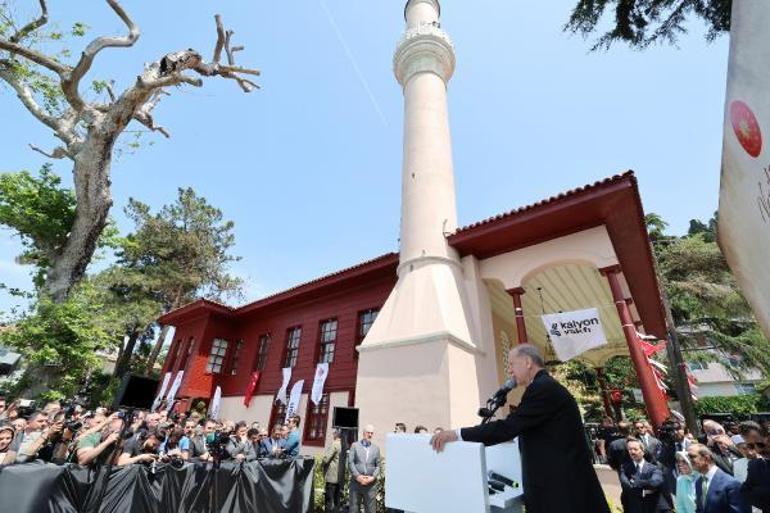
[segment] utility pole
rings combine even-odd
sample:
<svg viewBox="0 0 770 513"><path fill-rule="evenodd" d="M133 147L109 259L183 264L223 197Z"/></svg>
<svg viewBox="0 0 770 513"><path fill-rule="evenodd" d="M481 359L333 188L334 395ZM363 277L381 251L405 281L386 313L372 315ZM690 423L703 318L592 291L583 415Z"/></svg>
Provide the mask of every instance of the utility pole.
<svg viewBox="0 0 770 513"><path fill-rule="evenodd" d="M696 438L700 434L700 427L698 423L687 374L687 364L683 358L674 319L672 315L668 298L659 269L656 254L651 240L650 246L656 277L658 282L666 320L667 336L666 350L673 373L675 390L679 400L682 411L687 426Z"/></svg>

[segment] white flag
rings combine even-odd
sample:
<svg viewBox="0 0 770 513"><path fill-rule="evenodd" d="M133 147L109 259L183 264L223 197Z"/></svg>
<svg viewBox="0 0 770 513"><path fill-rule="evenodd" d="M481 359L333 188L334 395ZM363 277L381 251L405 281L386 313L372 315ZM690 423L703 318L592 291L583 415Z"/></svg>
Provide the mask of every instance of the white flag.
<svg viewBox="0 0 770 513"><path fill-rule="evenodd" d="M283 380L282 385L276 395L275 402L280 402L287 405L287 391L292 371L293 370L289 367L282 369L283 373Z"/></svg>
<svg viewBox="0 0 770 513"><path fill-rule="evenodd" d="M160 405L162 399L168 387L170 380L171 372L167 372L164 376L159 392L153 402L151 409L154 412Z"/></svg>
<svg viewBox="0 0 770 513"><path fill-rule="evenodd" d="M567 361L591 349L602 346L607 344L598 310L594 308L584 310L542 315L544 325L556 354L561 361Z"/></svg>
<svg viewBox="0 0 770 513"><path fill-rule="evenodd" d="M327 362L317 364L314 380L311 392L311 399L317 406L320 402L323 394L323 388L329 372L329 363Z"/></svg>
<svg viewBox="0 0 770 513"><path fill-rule="evenodd" d="M208 413L210 418L217 420L219 419L221 399L222 391L220 386L217 386L213 397L209 406Z"/></svg>
<svg viewBox="0 0 770 513"><path fill-rule="evenodd" d="M303 387L304 383L304 380L300 380L293 385L288 403L286 410L286 419L293 415L298 411Z"/></svg>
<svg viewBox="0 0 770 513"><path fill-rule="evenodd" d="M723 133L723 147L718 226L719 245L756 317L765 335L770 338L770 273L766 272L770 250L770 128L770 34L770 3L766 0L741 0L732 2L732 13L730 35L730 52Z"/></svg>
<svg viewBox="0 0 770 513"><path fill-rule="evenodd" d="M184 371L180 370L177 373L166 400L166 408L169 412L173 406L173 403L177 393L181 385L184 373Z"/></svg>

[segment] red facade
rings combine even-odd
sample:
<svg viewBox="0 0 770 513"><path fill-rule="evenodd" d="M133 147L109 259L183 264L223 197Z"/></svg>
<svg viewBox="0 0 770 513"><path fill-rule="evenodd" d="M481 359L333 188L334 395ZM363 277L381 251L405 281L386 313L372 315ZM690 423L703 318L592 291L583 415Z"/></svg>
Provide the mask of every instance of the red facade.
<svg viewBox="0 0 770 513"><path fill-rule="evenodd" d="M257 364L260 338L266 335L271 339L267 357L254 395L275 394L281 386L289 330L298 327L302 329L296 363L292 372L292 383L304 378L304 393L310 393L316 366L321 356L321 326L325 321L336 320L336 337L333 357L324 389L325 392L346 391L353 395L356 383L357 365L356 347L361 341L359 324L361 313L382 306L396 282L397 255L389 254L377 259L234 310L210 301L200 300L160 318L161 323L175 325L176 330L163 371L176 373L180 368L186 371L177 397L189 405L189 400L196 398L209 398L217 385L222 386L222 396L243 396ZM225 339L229 344L219 373L207 369L215 339ZM192 339L192 352L186 357ZM236 355L238 341L242 342Z"/></svg>

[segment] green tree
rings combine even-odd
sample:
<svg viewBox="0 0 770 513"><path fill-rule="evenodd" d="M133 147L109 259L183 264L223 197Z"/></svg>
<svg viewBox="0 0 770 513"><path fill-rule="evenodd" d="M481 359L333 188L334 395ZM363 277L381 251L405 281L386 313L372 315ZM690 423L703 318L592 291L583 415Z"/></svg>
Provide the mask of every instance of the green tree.
<svg viewBox="0 0 770 513"><path fill-rule="evenodd" d="M666 240L654 245L661 277L669 299L671 310L682 347L690 359L702 359L720 362L737 375L750 368L758 368L766 374L770 373L770 346L760 330L748 304L742 294L714 238L717 222L716 216L707 223L693 221L688 236Z"/></svg>
<svg viewBox="0 0 770 513"><path fill-rule="evenodd" d="M86 281L81 283L65 301L57 303L46 297L42 297L30 312L23 316L7 329L0 333L0 343L14 348L22 354L27 366L26 372L15 392L27 395L40 395L48 399L60 399L73 396L79 389L86 377L97 371L101 362L96 352L112 347L115 341L114 336L104 326L101 316L103 304L97 291Z"/></svg>
<svg viewBox="0 0 770 513"><path fill-rule="evenodd" d="M703 22L707 29L706 38L712 40L730 29L730 21L732 0L578 0L565 26L565 30L585 36L590 36L609 25L609 29L602 33L592 49L607 49L615 42L625 43L634 48L644 48L654 43L662 42L676 44L679 36L687 33L689 20L696 19Z"/></svg>
<svg viewBox="0 0 770 513"><path fill-rule="evenodd" d="M232 31L225 31L219 16L215 16L217 37L212 59L208 61L197 51L190 49L166 54L143 68L134 81L118 93L113 91L113 82L94 80L90 98L82 84L97 57L105 58L102 52L111 48L133 47L140 35L140 30L117 0L105 0L109 7L127 28L124 36L104 36L93 39L81 52L70 51L71 38L85 35L85 26L77 23L68 33L47 31L48 15L46 0L39 0L41 12L39 17L25 24L16 21L7 3L0 3L0 81L10 88L21 103L34 118L51 130L60 145L49 151L31 148L53 159L71 160L74 182L75 210L64 240L56 252L45 255L47 265L43 289L56 301L63 301L71 289L84 275L107 223L112 204L110 170L116 143L131 122L137 122L150 131L157 131L168 137L168 132L154 121L152 112L169 87L183 85L202 86L202 77L217 76L235 81L246 93L256 88L244 75L258 75L259 71L236 66L234 54L243 47L231 47ZM222 62L223 53L227 58L227 64Z"/></svg>
<svg viewBox="0 0 770 513"><path fill-rule="evenodd" d="M36 176L27 171L0 173L0 224L10 228L20 239L24 250L17 258L20 263L34 266L34 284L39 288L44 284L46 272L64 248L75 217L76 200L74 191L61 185L61 180L51 169L50 164L45 164ZM97 247L114 247L117 230L113 222L109 222L97 243Z"/></svg>
<svg viewBox="0 0 770 513"><path fill-rule="evenodd" d="M163 207L153 215L149 206L135 199L130 199L124 213L135 223L135 231L125 238L118 253L118 263L122 268L125 277L139 277L133 285L158 305L154 319L162 314L179 307L201 296L220 301L224 296L239 297L243 282L229 272L229 265L240 259L230 253L234 244L234 222L224 220L222 211L208 204L205 198L199 196L190 188L180 189L175 203ZM151 372L160 351L168 329L164 326L146 360L147 373Z"/></svg>

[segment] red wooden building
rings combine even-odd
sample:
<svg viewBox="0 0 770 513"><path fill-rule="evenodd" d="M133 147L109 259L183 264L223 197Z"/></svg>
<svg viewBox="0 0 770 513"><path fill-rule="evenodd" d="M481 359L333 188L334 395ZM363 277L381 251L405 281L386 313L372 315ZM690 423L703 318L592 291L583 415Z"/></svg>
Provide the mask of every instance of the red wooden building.
<svg viewBox="0 0 770 513"><path fill-rule="evenodd" d="M541 313L590 307L600 308L608 344L581 355L580 359L599 369L609 357L630 354L640 376L647 404L653 418L668 412L641 361L633 329L665 337L665 322L635 176L631 172L580 188L461 229L446 238L465 262L474 262L483 288L479 305L487 320L479 329L479 346L484 354L496 360L498 376L489 376L492 386L504 379L502 361L510 343L527 341L542 347L550 360L556 359L539 318ZM305 379L299 412L303 420L303 447L322 447L328 435L332 406L355 406L359 356L356 350L397 281L398 254L391 253L237 308L201 299L165 315L158 322L176 329L163 372L185 371L177 397L186 408L197 398L210 398L217 384L222 388L221 418L260 422L265 426L280 418L283 406L274 406L274 398L282 383L282 367L292 367L291 383ZM322 402L317 407L308 401L317 362L331 362ZM243 405L243 396L254 370L262 371L250 408ZM411 425L419 421L399 412L400 397L393 397L393 422L404 421ZM390 430L392 425L380 425L380 432Z"/></svg>

